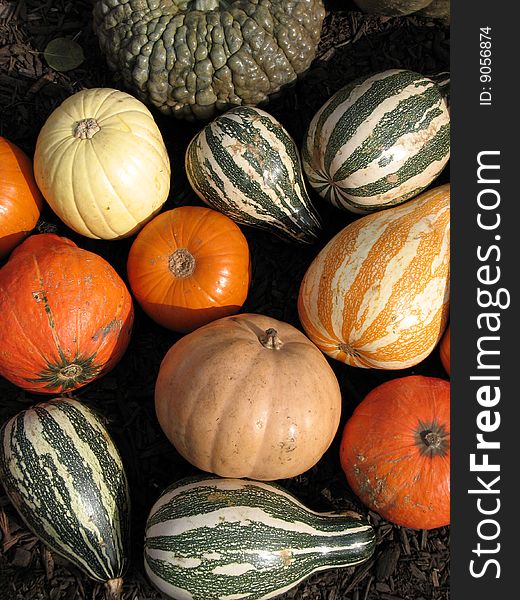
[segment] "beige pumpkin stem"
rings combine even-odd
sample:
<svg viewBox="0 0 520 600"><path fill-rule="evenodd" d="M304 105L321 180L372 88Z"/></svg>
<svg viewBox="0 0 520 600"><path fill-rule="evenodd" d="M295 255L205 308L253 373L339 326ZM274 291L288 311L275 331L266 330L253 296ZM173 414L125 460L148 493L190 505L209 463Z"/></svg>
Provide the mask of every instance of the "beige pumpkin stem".
<svg viewBox="0 0 520 600"><path fill-rule="evenodd" d="M260 342L265 348L269 349L278 350L282 347L283 343L278 336L277 330L273 328L270 328L265 331L265 334L259 337Z"/></svg>
<svg viewBox="0 0 520 600"><path fill-rule="evenodd" d="M195 258L186 248L179 248L170 255L168 265L170 270L175 277L180 278L184 278L190 276L194 272L196 263Z"/></svg>
<svg viewBox="0 0 520 600"><path fill-rule="evenodd" d="M111 579L107 581L105 585L106 587L106 594L107 600L120 600L122 594L123 584L123 578L114 578L116 579Z"/></svg>
<svg viewBox="0 0 520 600"><path fill-rule="evenodd" d="M74 137L77 139L91 139L100 129L98 122L93 118L87 118L77 122L77 123L74 129Z"/></svg>

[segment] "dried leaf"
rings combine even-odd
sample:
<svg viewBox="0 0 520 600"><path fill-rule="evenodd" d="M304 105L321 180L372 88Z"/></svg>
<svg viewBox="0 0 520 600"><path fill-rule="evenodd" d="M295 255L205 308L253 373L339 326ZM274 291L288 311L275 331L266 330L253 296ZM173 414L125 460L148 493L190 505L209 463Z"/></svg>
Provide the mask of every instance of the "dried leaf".
<svg viewBox="0 0 520 600"><path fill-rule="evenodd" d="M77 68L84 60L84 55L82 47L76 42L67 38L55 38L48 43L44 51L44 58L49 66L56 71L65 72Z"/></svg>

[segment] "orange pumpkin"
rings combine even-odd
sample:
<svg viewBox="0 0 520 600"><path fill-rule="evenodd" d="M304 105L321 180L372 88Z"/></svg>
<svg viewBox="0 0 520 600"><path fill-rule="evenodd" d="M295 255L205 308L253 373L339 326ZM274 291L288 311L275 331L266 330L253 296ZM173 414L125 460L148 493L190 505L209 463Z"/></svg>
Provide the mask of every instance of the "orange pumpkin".
<svg viewBox="0 0 520 600"><path fill-rule="evenodd" d="M409 376L386 382L372 390L357 407L345 426L340 447L340 457L342 466L350 486L363 503L389 521L409 528L430 529L450 524L450 383L445 380L422 376Z"/></svg>
<svg viewBox="0 0 520 600"><path fill-rule="evenodd" d="M341 394L335 374L323 355L304 334L289 324L259 314L240 314L215 321L185 336L173 345L162 361L155 388L155 403L158 420L164 432L180 454L198 468L225 477L246 477L263 480L272 480L297 476L315 465L330 445L338 428L341 409Z"/></svg>
<svg viewBox="0 0 520 600"><path fill-rule="evenodd" d="M43 200L34 178L32 164L27 155L19 147L0 136L0 255L0 259L7 255L14 247L18 245L35 226L39 218Z"/></svg>
<svg viewBox="0 0 520 600"><path fill-rule="evenodd" d="M250 281L250 259L247 241L238 226L226 216L209 208L184 206L160 214L145 226L134 241L129 254L127 268L130 287L135 297L145 312L160 325L179 332L189 332L216 319L237 313L246 299Z"/></svg>
<svg viewBox="0 0 520 600"><path fill-rule="evenodd" d="M129 342L133 318L133 309L131 297L124 283L112 267L100 256L79 248L70 240L51 234L38 234L30 237L14 250L7 262L0 271L0 375L27 391L53 394L76 389L109 371L120 359Z"/></svg>
<svg viewBox="0 0 520 600"><path fill-rule="evenodd" d="M448 375L450 375L450 326L448 326L441 340L439 348L439 352L441 361Z"/></svg>

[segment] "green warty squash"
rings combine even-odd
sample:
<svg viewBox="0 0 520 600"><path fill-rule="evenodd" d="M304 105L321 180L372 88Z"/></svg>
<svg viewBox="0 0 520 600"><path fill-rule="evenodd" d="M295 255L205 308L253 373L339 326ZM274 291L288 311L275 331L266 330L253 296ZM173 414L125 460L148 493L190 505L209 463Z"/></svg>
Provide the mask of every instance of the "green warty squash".
<svg viewBox="0 0 520 600"><path fill-rule="evenodd" d="M307 70L315 55L325 14L322 0L181 0L97 0L94 10L94 27L109 66L121 76L124 82L142 101L153 105L163 112L184 118L211 118L215 113L240 104L255 105L267 101L268 97L296 79L299 74Z"/></svg>

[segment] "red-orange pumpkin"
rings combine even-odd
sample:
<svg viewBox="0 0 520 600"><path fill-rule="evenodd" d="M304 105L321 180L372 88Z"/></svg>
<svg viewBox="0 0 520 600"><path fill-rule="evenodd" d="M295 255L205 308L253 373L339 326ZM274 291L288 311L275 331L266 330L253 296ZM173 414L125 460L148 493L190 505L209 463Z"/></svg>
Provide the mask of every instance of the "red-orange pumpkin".
<svg viewBox="0 0 520 600"><path fill-rule="evenodd" d="M340 457L342 466L350 486L363 503L389 521L402 526L419 529L430 529L450 524L450 383L445 380L422 376L409 376L386 382L372 390L357 407L345 426L340 447Z"/></svg>
<svg viewBox="0 0 520 600"><path fill-rule="evenodd" d="M35 182L31 160L21 149L4 138L0 136L0 163L1 167L0 186L0 259L7 255L14 247L18 245L35 226L40 215L43 201L42 196Z"/></svg>
<svg viewBox="0 0 520 600"><path fill-rule="evenodd" d="M79 248L70 240L51 234L42 234L29 237L13 251L8 261L0 271L0 375L29 392L54 393L75 390L110 370L120 359L129 342L133 318L133 309L131 297L124 283L113 268L100 256Z"/></svg>
<svg viewBox="0 0 520 600"><path fill-rule="evenodd" d="M439 352L441 361L448 375L450 375L450 327L449 325L443 336L439 348Z"/></svg>
<svg viewBox="0 0 520 600"><path fill-rule="evenodd" d="M250 281L250 259L247 241L238 226L230 219L217 211L203 207L184 206L160 214L145 226L134 241L129 254L127 269L130 286L135 297L145 312L154 320L163 326L179 332L189 332L216 319L238 313L246 298Z"/></svg>

